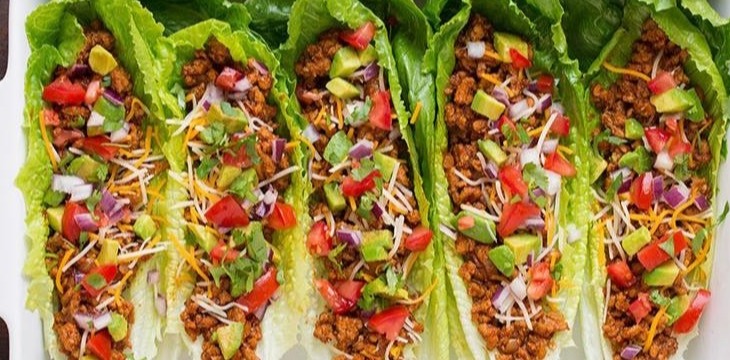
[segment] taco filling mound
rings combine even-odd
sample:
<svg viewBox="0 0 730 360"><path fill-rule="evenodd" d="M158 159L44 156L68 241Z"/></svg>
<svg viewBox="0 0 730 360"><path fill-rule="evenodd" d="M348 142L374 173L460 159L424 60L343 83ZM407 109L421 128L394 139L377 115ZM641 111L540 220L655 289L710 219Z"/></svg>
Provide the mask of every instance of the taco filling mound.
<svg viewBox="0 0 730 360"><path fill-rule="evenodd" d="M446 89L445 121L448 131L448 146L443 158L449 193L456 212L453 224L441 224L441 230L454 241L455 250L465 260L459 272L473 301L471 316L488 348L497 352L498 359L533 359L545 357L551 347L551 340L556 333L569 329L563 315L554 308L562 266L558 241L559 231L566 231L569 243L578 240L574 230L558 229L561 186L562 179L576 176L576 169L570 160L572 151L562 144L570 129L570 122L558 103L553 103L554 80L550 74L531 74L531 48L525 41L514 35L494 31L490 23L481 15L474 13L455 43L456 64Z"/></svg>
<svg viewBox="0 0 730 360"><path fill-rule="evenodd" d="M643 27L641 37L633 44L633 52L626 68L618 69L609 63L603 63L608 70L624 74L609 88L598 83L591 88L592 103L600 110L600 128L594 134L594 145L604 158L605 174L595 182L595 196L599 203L597 225L604 249L608 278L605 285L606 309L601 309L604 335L613 347L614 358L653 359L667 359L678 350L678 336L693 330L710 296L710 292L702 288L706 275L700 266L708 254L712 230L713 214L710 202L713 194L708 171L713 158L708 141L713 119L702 109L702 89L693 86L683 68L689 54L672 42L653 20L648 20Z"/></svg>
<svg viewBox="0 0 730 360"><path fill-rule="evenodd" d="M183 148L178 150L187 153L186 172L170 175L187 188L189 200L180 206L185 207L186 239L173 239L184 258L198 275L193 295L186 301L181 317L187 334L194 340L203 335L202 359L257 359L256 350L262 335L260 324L269 303L275 297L281 281L277 267L278 256L271 243L275 231L293 228L297 221L293 207L282 201L282 194L289 185L289 175L299 168L290 164L289 153L291 145L277 135L276 107L266 103L273 84L273 78L265 66L252 57L245 63L235 62L226 46L211 37L204 49L195 51L194 58L182 67L182 78L189 115L172 125L179 125L174 135L184 134Z"/></svg>
<svg viewBox="0 0 730 360"><path fill-rule="evenodd" d="M164 182L154 176L164 170L163 156L151 152L152 141L156 136L152 127L146 125L147 109L132 93L131 77L115 57L115 38L97 21L84 30L85 43L73 66L56 68L52 82L44 87L42 96L48 105L40 114L41 131L53 169L52 185L45 195L46 214L51 230L46 245L46 265L55 285L57 311L54 316L54 325L61 351L73 360L92 355L103 360L124 358L124 352L129 346L129 331L135 319L133 303L121 296L139 264L165 248L158 234L158 218L151 210L159 199ZM158 270L154 269L144 276L151 278L149 291L157 291Z"/></svg>
<svg viewBox="0 0 730 360"><path fill-rule="evenodd" d="M333 30L322 34L317 42L307 46L295 66L298 82L296 94L309 125L302 134L302 140L310 146L312 153L309 172L314 191L309 209L313 224L307 238L308 249L318 259L319 267L314 284L329 307L317 318L314 337L337 348L338 359L401 358L404 345L418 343L423 327L411 315L426 295L414 292L407 284L408 275L420 252L429 245L433 233L420 225L421 219L413 189L406 142L401 137L384 72L378 65L378 55L371 43L376 27L370 22L355 30Z"/></svg>

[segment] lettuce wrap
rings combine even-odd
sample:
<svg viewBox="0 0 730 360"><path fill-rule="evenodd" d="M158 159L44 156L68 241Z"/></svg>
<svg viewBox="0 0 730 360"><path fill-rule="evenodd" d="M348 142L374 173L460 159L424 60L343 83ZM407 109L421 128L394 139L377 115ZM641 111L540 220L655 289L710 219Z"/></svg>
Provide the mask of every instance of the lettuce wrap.
<svg viewBox="0 0 730 360"><path fill-rule="evenodd" d="M153 136L158 121L153 113L161 107L154 92L155 68L150 44L162 35L162 29L138 3L130 1L61 1L41 6L28 17L26 27L31 50L26 77L25 131L28 145L27 160L16 181L26 200L27 243L29 251L24 270L30 281L26 306L41 315L46 350L52 359L78 358L88 354L103 359L113 356L155 357L164 319L155 305L155 294L165 290L149 278L158 278L166 260L161 228L166 210L158 195L164 191L165 175L159 144Z"/></svg>
<svg viewBox="0 0 730 360"><path fill-rule="evenodd" d="M296 343L298 328L291 325L291 319L299 319L308 307L306 288L300 285L308 281L309 265L300 260L306 256L301 225L305 220L305 179L301 165L303 153L298 144L288 140L295 125L289 116L287 88L276 77L279 65L271 50L247 29L233 31L228 24L215 20L208 20L178 31L160 43L158 49L161 61L168 65L162 76L161 95L167 120L165 152L171 167L167 198L174 213L168 234L175 247L170 252L167 324L166 331L172 338L166 356L179 357L183 351L196 358L247 358L278 359Z"/></svg>
<svg viewBox="0 0 730 360"><path fill-rule="evenodd" d="M443 243L447 276L448 310L451 343L458 357L468 359L499 358L558 358L562 348L572 344L571 331L581 294L586 257L589 211L587 172L589 168L578 155L588 148L581 115L585 109L576 101L583 92L577 63L567 58L565 38L560 27L562 10L557 2L528 2L520 7L510 1L449 2L433 1L426 4L433 18L446 18L431 42L425 65L435 76L437 111L427 163L431 168L433 219L440 231L435 235L437 244ZM556 147L541 147L548 138ZM500 39L495 53L494 36ZM502 70L492 75L490 68Z"/></svg>
<svg viewBox="0 0 730 360"><path fill-rule="evenodd" d="M314 268L306 284L315 302L302 323L302 343L312 358L358 358L369 357L412 358L417 356L445 358L447 347L434 340L425 343L425 337L433 337L431 327L434 312L441 311L432 301L439 293L439 271L428 227L428 207L423 190L416 147L409 122L410 117L401 98L402 90L385 25L368 9L356 1L298 1L293 4L289 25L289 39L280 50L283 68L288 76L290 90L296 97L290 102L300 130L299 140L308 145L309 151L305 164L309 170L309 201L310 229L306 241ZM415 21L419 29L426 31L423 20L402 18L401 21ZM412 4L391 4L402 7L418 17Z"/></svg>
<svg viewBox="0 0 730 360"><path fill-rule="evenodd" d="M582 336L587 358L613 358L652 359L681 358L690 339L697 335L696 325L703 309L711 296L707 289L713 255L714 229L723 217L714 201L717 188L716 176L721 159L727 115L726 90L705 38L677 8L658 1L630 1L624 6L622 23L586 72L587 89L582 101L587 104L586 123L593 145L586 157L592 165L593 224L589 241L589 286L583 299ZM566 34L583 33L583 23L566 24ZM678 104L674 95L687 100L677 107L665 106ZM564 4L569 12L574 2L568 1ZM587 17L600 16L586 12Z"/></svg>

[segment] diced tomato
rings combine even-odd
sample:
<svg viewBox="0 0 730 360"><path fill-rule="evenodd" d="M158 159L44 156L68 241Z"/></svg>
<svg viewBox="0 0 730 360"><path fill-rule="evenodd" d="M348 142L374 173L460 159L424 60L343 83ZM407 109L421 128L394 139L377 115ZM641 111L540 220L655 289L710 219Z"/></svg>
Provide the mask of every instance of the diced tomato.
<svg viewBox="0 0 730 360"><path fill-rule="evenodd" d="M343 181L342 186L342 191L345 196L351 196L357 198L366 192L371 190L375 188L375 178L380 177L380 173L378 170L374 170L362 180L358 181L354 180L351 176L346 177Z"/></svg>
<svg viewBox="0 0 730 360"><path fill-rule="evenodd" d="M512 133L516 133L516 124L505 115L502 115L499 119L497 123L497 126L500 132L504 135L506 135L504 129L505 131L505 125L508 130L507 131Z"/></svg>
<svg viewBox="0 0 730 360"><path fill-rule="evenodd" d="M86 90L84 102L87 105L93 105L102 94L103 90L100 85L100 80L95 80L90 82Z"/></svg>
<svg viewBox="0 0 730 360"><path fill-rule="evenodd" d="M339 38L354 48L358 50L365 50L374 36L376 31L375 25L371 22L367 22L357 29L355 30L350 30L342 32Z"/></svg>
<svg viewBox="0 0 730 360"><path fill-rule="evenodd" d="M683 154L688 154L692 152L692 146L680 138L674 137L670 142L668 153L673 160L676 156Z"/></svg>
<svg viewBox="0 0 730 360"><path fill-rule="evenodd" d="M307 247L312 255L327 256L331 250L332 246L331 238L329 234L327 225L325 221L321 220L313 224L309 232L307 240Z"/></svg>
<svg viewBox="0 0 730 360"><path fill-rule="evenodd" d="M630 192L630 198L632 203L638 208L644 210L648 210L651 206L654 197L653 188L653 177L651 173L647 172L636 178L631 185Z"/></svg>
<svg viewBox="0 0 730 360"><path fill-rule="evenodd" d="M279 284L277 280L277 269L271 266L264 274L255 281L253 289L248 293L241 296L235 301L247 308L247 313L252 313L268 302L276 292L279 287Z"/></svg>
<svg viewBox="0 0 730 360"><path fill-rule="evenodd" d="M244 74L234 69L229 67L225 67L215 80L215 85L226 91L233 91L236 82L243 78Z"/></svg>
<svg viewBox="0 0 730 360"><path fill-rule="evenodd" d="M238 202L233 196L228 195L213 205L205 214L207 220L220 227L230 228L237 227L246 227L249 223L249 218L247 214Z"/></svg>
<svg viewBox="0 0 730 360"><path fill-rule="evenodd" d="M676 87L677 85L671 73L662 71L649 81L647 85L651 92L655 95L661 94Z"/></svg>
<svg viewBox="0 0 730 360"><path fill-rule="evenodd" d="M276 230L284 230L293 228L297 223L296 215L294 210L292 206L288 204L281 202L277 201L274 205L273 211L272 212L267 219L267 225L272 228Z"/></svg>
<svg viewBox="0 0 730 360"><path fill-rule="evenodd" d="M212 248L210 254L214 264L218 264L222 262L226 263L235 261L239 255L239 251L228 247L221 239L216 246Z"/></svg>
<svg viewBox="0 0 730 360"><path fill-rule="evenodd" d="M112 339L110 335L107 330L100 330L102 331L97 331L90 336L86 344L86 349L88 349L90 353L100 360L110 360L112 357Z"/></svg>
<svg viewBox="0 0 730 360"><path fill-rule="evenodd" d="M59 126L60 124L60 118L58 114L53 110L49 108L46 108L42 110L43 121L46 126Z"/></svg>
<svg viewBox="0 0 730 360"><path fill-rule="evenodd" d="M512 60L512 63L515 68L520 69L528 68L532 66L532 65L531 61L516 50L512 48L509 49L509 54Z"/></svg>
<svg viewBox="0 0 730 360"><path fill-rule="evenodd" d="M86 91L83 86L71 82L64 76L58 78L44 88L42 96L43 100L52 103L62 105L81 105L84 101L86 95Z"/></svg>
<svg viewBox="0 0 730 360"><path fill-rule="evenodd" d="M526 202L517 202L519 203L512 204L508 203L504 206L497 229L498 234L502 237L505 237L510 235L519 228L525 224L527 220L540 215L540 209L535 204Z"/></svg>
<svg viewBox="0 0 730 360"><path fill-rule="evenodd" d="M384 334L387 340L391 341L397 338L400 331L403 327L407 318L410 316L409 310L405 307L401 305L395 305L397 306L392 306L378 313L377 313L368 320L368 326L373 330L381 334Z"/></svg>
<svg viewBox="0 0 730 360"><path fill-rule="evenodd" d="M242 168L247 168L251 166L252 162L250 157L247 152L247 148L241 140L246 136L237 134L232 137L232 140L227 148L223 150L222 161L224 165L232 166Z"/></svg>
<svg viewBox="0 0 730 360"><path fill-rule="evenodd" d="M328 280L322 279L315 280L315 285L321 295L335 314L343 314L348 312L355 306L356 302L342 296L332 284Z"/></svg>
<svg viewBox="0 0 730 360"><path fill-rule="evenodd" d="M570 118L562 114L558 114L552 124L550 128L552 132L560 136L568 136L570 131Z"/></svg>
<svg viewBox="0 0 730 360"><path fill-rule="evenodd" d="M549 263L542 262L533 266L530 271L531 277L527 290L528 297L533 300L538 300L548 294L553 285L553 280L550 271Z"/></svg>
<svg viewBox="0 0 730 360"><path fill-rule="evenodd" d="M506 164L499 169L498 177L500 181L509 191L511 195L517 194L523 198L527 195L528 188L527 184L524 182L521 170L516 165Z"/></svg>
<svg viewBox="0 0 730 360"><path fill-rule="evenodd" d="M429 229L422 226L417 226L413 231L405 240L405 245L406 249L413 251L422 251L426 249L430 243L433 235L433 232Z"/></svg>
<svg viewBox="0 0 730 360"><path fill-rule="evenodd" d="M637 257L639 261L646 270L650 271L667 261L670 260L670 255L665 252L659 245L659 242L652 242L644 247L637 253Z"/></svg>
<svg viewBox="0 0 730 360"><path fill-rule="evenodd" d="M335 283L335 287L338 293L343 297L355 303L359 300L362 292L362 288L367 284L363 281L351 280L346 280L344 281L339 281Z"/></svg>
<svg viewBox="0 0 730 360"><path fill-rule="evenodd" d="M75 215L85 214L89 213L85 205L73 202L67 202L65 206L64 213L62 217L62 234L65 239L73 243L77 242L80 236L81 230L75 219Z"/></svg>
<svg viewBox="0 0 730 360"><path fill-rule="evenodd" d="M685 249L688 248L688 242L684 234L680 231L676 231L671 235L673 242L674 253L670 255L677 256ZM670 236L669 234L666 234L659 240L659 244L662 244L668 240Z"/></svg>
<svg viewBox="0 0 730 360"><path fill-rule="evenodd" d="M711 294L708 290L700 289L689 307L677 320L673 326L674 333L682 334L690 332L696 325L705 307L710 300Z"/></svg>
<svg viewBox="0 0 730 360"><path fill-rule="evenodd" d="M656 153L658 153L662 151L669 140L671 136L671 134L664 130L655 127L651 127L644 130L647 140L652 150Z"/></svg>
<svg viewBox="0 0 730 360"><path fill-rule="evenodd" d="M613 284L615 284L621 288L627 288L631 286L634 282L635 278L633 274L625 261L619 260L608 265L607 270L609 276Z"/></svg>
<svg viewBox="0 0 730 360"><path fill-rule="evenodd" d="M392 113L390 101L390 93L386 90L381 90L371 97L372 102L372 106L369 113L369 118L370 124L377 128L388 131L392 130Z"/></svg>
<svg viewBox="0 0 730 360"><path fill-rule="evenodd" d="M86 151L97 155L103 159L109 161L115 157L119 149L117 146L108 145L112 143L110 139L106 136L95 136L93 137L89 137L82 140L81 148Z"/></svg>
<svg viewBox="0 0 730 360"><path fill-rule="evenodd" d="M547 155L545 161L544 168L565 177L571 177L575 176L577 172L575 167L568 161L564 158L563 158L557 151Z"/></svg>
<svg viewBox="0 0 730 360"><path fill-rule="evenodd" d="M631 303L628 310L634 318L637 324L645 317L650 313L651 309L651 304L648 297L647 293L640 293L637 299Z"/></svg>
<svg viewBox="0 0 730 360"><path fill-rule="evenodd" d="M110 264L108 265L102 265L95 268L84 277L81 284L91 297L95 297L101 293L106 287L112 283L117 273L117 269L116 265ZM105 280L106 284L100 287L92 283L91 278L92 276L96 277L95 273L99 275Z"/></svg>
<svg viewBox="0 0 730 360"><path fill-rule="evenodd" d="M553 89L554 79L551 75L547 74L541 74L536 81L536 86L539 91L543 93L552 93Z"/></svg>

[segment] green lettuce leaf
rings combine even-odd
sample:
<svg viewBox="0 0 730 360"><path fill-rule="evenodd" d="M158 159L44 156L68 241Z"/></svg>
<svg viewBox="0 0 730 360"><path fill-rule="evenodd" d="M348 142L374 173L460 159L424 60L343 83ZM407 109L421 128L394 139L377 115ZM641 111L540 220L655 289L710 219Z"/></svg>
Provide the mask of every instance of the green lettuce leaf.
<svg viewBox="0 0 730 360"><path fill-rule="evenodd" d="M287 26L291 12L291 8L294 0L248 0L243 2L251 17L251 22L249 26L252 30L258 33L271 47L278 47L287 40Z"/></svg>
<svg viewBox="0 0 730 360"><path fill-rule="evenodd" d="M236 29L243 29L251 22L251 18L243 4L233 3L223 0L141 0L142 5L153 13L156 19L162 23L165 27L165 35L170 35L178 31L195 24L210 19L217 19L228 23Z"/></svg>

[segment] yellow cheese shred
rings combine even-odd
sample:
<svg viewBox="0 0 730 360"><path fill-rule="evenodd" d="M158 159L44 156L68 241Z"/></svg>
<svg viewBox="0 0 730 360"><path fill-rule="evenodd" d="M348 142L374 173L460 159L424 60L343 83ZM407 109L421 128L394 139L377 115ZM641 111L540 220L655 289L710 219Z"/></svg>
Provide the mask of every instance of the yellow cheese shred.
<svg viewBox="0 0 730 360"><path fill-rule="evenodd" d="M180 241L173 234L169 234L169 237L178 252L183 258L187 262L188 262L193 269L197 272L199 276L207 282L210 280L206 274L202 271L198 265L194 255L187 251Z"/></svg>
<svg viewBox="0 0 730 360"><path fill-rule="evenodd" d="M425 300L429 294L433 291L438 283L438 278L435 278L434 282L427 288L425 290L419 297L414 299L398 300L397 302L401 304L408 305L412 305L417 304Z"/></svg>
<svg viewBox="0 0 730 360"><path fill-rule="evenodd" d="M337 114L338 124L338 128L341 129L343 128L344 124L344 122L342 112L342 102L340 99L336 99Z"/></svg>
<svg viewBox="0 0 730 360"><path fill-rule="evenodd" d="M651 324L646 340L644 344L643 351L649 351L656 333L659 322L664 316L666 310L666 306L660 308L659 312L655 316Z"/></svg>
<svg viewBox="0 0 730 360"><path fill-rule="evenodd" d="M134 272L135 271L131 270L127 272L114 289L113 295L115 300L114 300L117 305L121 304L120 303L122 289L124 288L125 284Z"/></svg>
<svg viewBox="0 0 730 360"><path fill-rule="evenodd" d="M482 79L491 83L497 86L501 85L501 81L493 75L485 73L479 73L478 76Z"/></svg>
<svg viewBox="0 0 730 360"><path fill-rule="evenodd" d="M352 210L352 211L356 211L356 205L353 197L349 196L348 197L348 201Z"/></svg>
<svg viewBox="0 0 730 360"><path fill-rule="evenodd" d="M150 153L151 146L152 134L153 129L152 126L148 126L146 130L145 138L144 143L144 151L143 155L139 158L135 164L135 167L140 167L145 160L146 160Z"/></svg>
<svg viewBox="0 0 730 360"><path fill-rule="evenodd" d="M636 77L643 80L647 82L651 81L650 77L640 72L633 70L625 68L620 68L613 65L605 61L602 65L609 71L615 73L632 76Z"/></svg>
<svg viewBox="0 0 730 360"><path fill-rule="evenodd" d="M694 204L696 196L696 192L697 191L693 190L688 200L677 208L674 212L671 219L670 224L671 228L673 229L677 229L677 227L676 222L679 215L685 210Z"/></svg>
<svg viewBox="0 0 730 360"><path fill-rule="evenodd" d="M63 292L63 288L61 282L62 269L66 264L74 253L74 249L68 249L64 254L61 261L58 265L58 266L55 278L55 283L59 293L62 294Z"/></svg>
<svg viewBox="0 0 730 360"><path fill-rule="evenodd" d="M544 128L544 126L541 126L537 128L529 131L527 134L529 135L527 136L534 137L539 136L542 132Z"/></svg>
<svg viewBox="0 0 730 360"><path fill-rule="evenodd" d="M418 117L420 114L422 107L422 102L420 101L418 102L417 102L413 112L412 116L410 120L410 124L415 124L418 119Z"/></svg>
<svg viewBox="0 0 730 360"><path fill-rule="evenodd" d="M54 171L58 171L58 165L55 152L48 138L44 118L44 114L42 110L39 117L40 129L41 135L47 152L51 161Z"/></svg>

